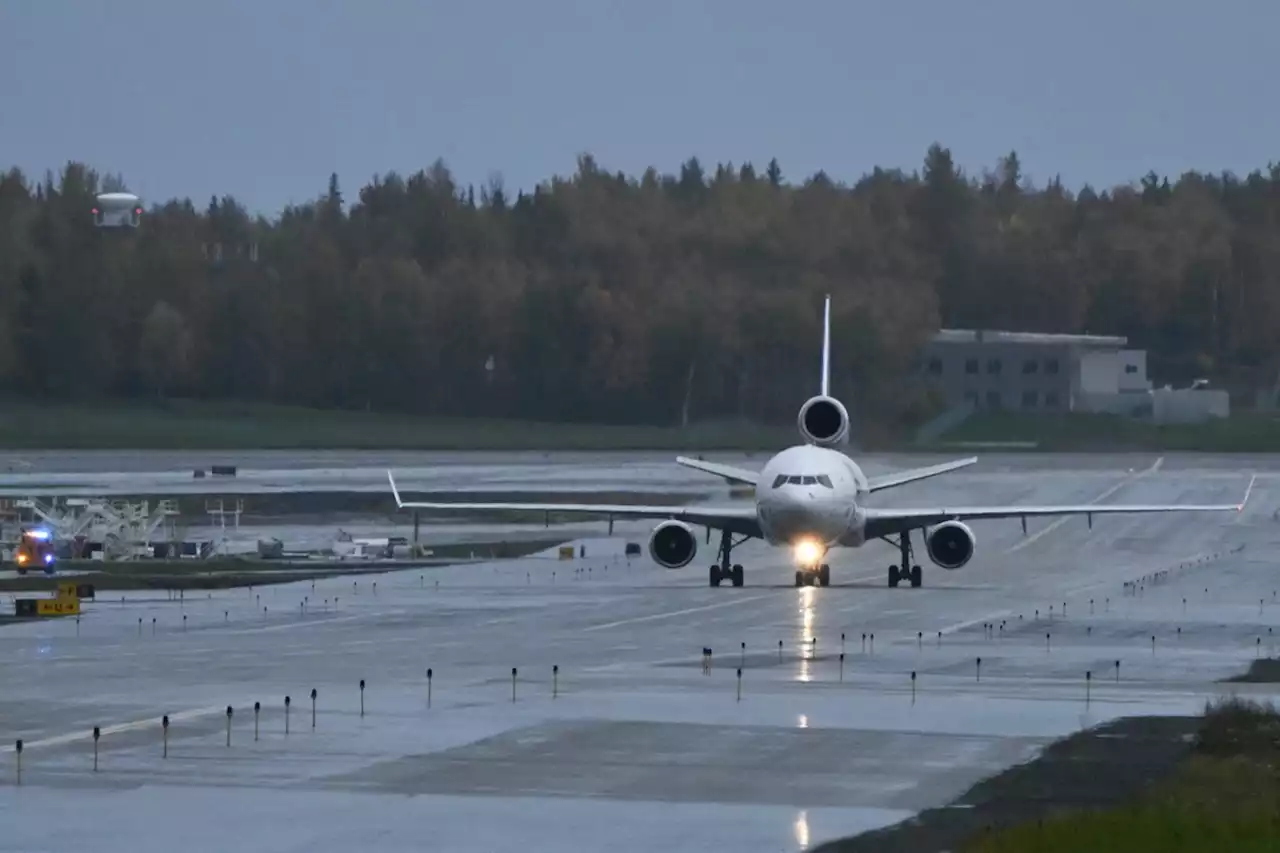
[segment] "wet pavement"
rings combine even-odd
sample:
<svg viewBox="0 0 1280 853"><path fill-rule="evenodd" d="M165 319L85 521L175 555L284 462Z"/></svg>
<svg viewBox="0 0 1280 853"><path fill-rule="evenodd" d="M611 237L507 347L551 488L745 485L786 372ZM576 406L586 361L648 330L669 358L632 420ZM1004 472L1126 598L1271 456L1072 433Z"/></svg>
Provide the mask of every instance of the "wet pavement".
<svg viewBox="0 0 1280 853"><path fill-rule="evenodd" d="M896 552L882 543L832 554L832 587L794 589L786 554L753 542L734 553L747 569L744 589L706 587L707 552L681 571L620 555L624 540L644 542L647 526L634 525L608 540L596 524L583 560L528 559L220 592L173 602L161 592L87 604L82 620L0 626L0 850L277 851L420 850L801 850L947 802L980 779L1031 757L1048 741L1121 715L1196 712L1256 656L1280 652L1276 459L1238 457L1001 457L963 471L876 495L876 505L1032 503L1236 502L1253 472L1261 472L1244 513L1056 520L978 522L975 559L958 572L925 566L925 587L886 589L885 570ZM565 482L606 461L558 463ZM653 461L654 477L686 477L665 457ZM1237 684L1233 692L1269 696L1273 686ZM13 741L25 739L21 788ZM93 770L94 725L101 726L98 771ZM167 757L160 719L169 714ZM355 461L373 474L384 462ZM234 708L228 747L226 705Z"/></svg>

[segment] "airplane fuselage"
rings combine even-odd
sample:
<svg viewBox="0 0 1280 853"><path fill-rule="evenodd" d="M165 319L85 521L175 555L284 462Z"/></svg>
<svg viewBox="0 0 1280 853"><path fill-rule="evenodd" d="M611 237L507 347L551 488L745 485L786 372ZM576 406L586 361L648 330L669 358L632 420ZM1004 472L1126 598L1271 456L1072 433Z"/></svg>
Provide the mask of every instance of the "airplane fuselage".
<svg viewBox="0 0 1280 853"><path fill-rule="evenodd" d="M766 541L773 545L799 546L803 543L816 543L820 548L807 547L807 552L819 558L830 546L860 546L865 540L865 500L869 493L868 481L861 469L852 459L837 450L810 445L798 445L786 449L771 458L761 471L754 495L761 529Z"/></svg>

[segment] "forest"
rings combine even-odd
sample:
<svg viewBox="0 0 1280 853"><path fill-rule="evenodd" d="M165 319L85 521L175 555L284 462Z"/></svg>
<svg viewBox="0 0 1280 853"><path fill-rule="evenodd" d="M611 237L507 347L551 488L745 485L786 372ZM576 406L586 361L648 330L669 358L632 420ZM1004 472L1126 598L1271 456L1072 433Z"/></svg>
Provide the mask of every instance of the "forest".
<svg viewBox="0 0 1280 853"><path fill-rule="evenodd" d="M822 295L832 294L834 389L857 419L916 419L936 404L916 375L919 347L940 327L1121 334L1150 351L1150 373L1160 383L1207 376L1233 389L1271 388L1280 358L1280 164L1247 174L1145 175L1130 185L1069 191L1059 179L1033 186L1013 152L980 174L965 174L942 145L933 145L917 171L875 169L850 186L820 173L792 180L779 162L707 165L692 157L675 172L612 173L584 153L573 176L551 178L530 192L509 192L497 176L481 187L460 184L441 160L411 175L378 175L351 197L334 174L312 202L287 207L275 220L249 214L233 197L149 201L138 229L96 229L91 214L96 193L124 187L123 178L73 162L37 181L15 169L0 177L0 392L40 400L196 398L435 416L668 425L725 418L784 423L818 386Z"/></svg>

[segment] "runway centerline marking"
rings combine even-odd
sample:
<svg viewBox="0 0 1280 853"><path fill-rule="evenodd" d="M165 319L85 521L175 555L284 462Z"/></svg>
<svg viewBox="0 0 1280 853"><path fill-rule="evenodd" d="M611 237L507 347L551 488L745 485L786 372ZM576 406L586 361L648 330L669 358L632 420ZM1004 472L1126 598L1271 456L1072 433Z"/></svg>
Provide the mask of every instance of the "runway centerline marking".
<svg viewBox="0 0 1280 853"><path fill-rule="evenodd" d="M1131 476L1125 478L1090 501L1089 504L1096 504L1114 494L1126 486L1131 484L1148 475L1158 471L1162 465L1165 457L1161 456L1148 468ZM1065 516L1054 521L1041 530L1033 534L1005 551L1005 555L1014 553L1033 544L1041 538L1059 528L1072 518L1072 516Z"/></svg>
<svg viewBox="0 0 1280 853"><path fill-rule="evenodd" d="M400 615L399 611L370 611L365 613L339 617L315 619L311 620L249 628L236 628L224 634L237 636L299 629L387 616L388 615Z"/></svg>
<svg viewBox="0 0 1280 853"><path fill-rule="evenodd" d="M748 603L774 597L770 595L759 595L750 597L734 599L701 606L631 618L586 627L582 631L587 632L645 622L652 621Z"/></svg>

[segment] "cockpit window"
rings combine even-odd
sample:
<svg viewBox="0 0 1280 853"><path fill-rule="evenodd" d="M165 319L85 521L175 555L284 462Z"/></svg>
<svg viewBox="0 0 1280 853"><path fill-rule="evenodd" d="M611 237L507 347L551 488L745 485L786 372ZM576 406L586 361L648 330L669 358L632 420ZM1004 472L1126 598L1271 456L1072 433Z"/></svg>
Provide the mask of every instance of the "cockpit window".
<svg viewBox="0 0 1280 853"><path fill-rule="evenodd" d="M772 488L776 489L785 484L800 485L819 485L829 489L833 488L832 482L829 475L818 475L814 476L808 475L778 475L772 483Z"/></svg>

